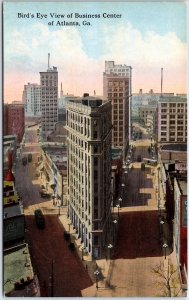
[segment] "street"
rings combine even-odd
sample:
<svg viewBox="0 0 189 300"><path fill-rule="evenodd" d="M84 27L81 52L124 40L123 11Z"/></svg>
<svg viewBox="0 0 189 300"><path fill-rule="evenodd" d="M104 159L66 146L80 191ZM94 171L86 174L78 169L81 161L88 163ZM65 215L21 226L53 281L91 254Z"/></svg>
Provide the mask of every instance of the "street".
<svg viewBox="0 0 189 300"><path fill-rule="evenodd" d="M21 159L17 162L16 171L16 187L21 197L24 210L26 227L26 240L28 241L30 249L32 262L34 269L37 273L42 291L42 296L67 297L81 297L81 290L93 284L76 251L71 251L68 246L69 244L64 238L64 229L58 218L58 208L53 206L52 199L41 198L39 191L41 182L39 177L36 174L36 165L40 152L40 148L37 142L36 128L27 128L25 135L25 144L22 150L20 159L30 153L32 154L32 162L28 162L26 166L23 166ZM45 229L41 230L37 228L34 216L34 210L39 208L42 210L45 218ZM67 213L60 208L60 214Z"/></svg>
<svg viewBox="0 0 189 300"><path fill-rule="evenodd" d="M45 229L41 230L36 227L35 220L33 215L26 215L26 225L27 231L26 235L29 242L30 249L32 256L32 260L34 268L38 275L39 279L40 285L44 290L44 296L63 297L81 297L81 290L93 284L79 257L78 256L76 251L71 251L68 246L68 242L64 238L62 225L60 223L57 215L45 215Z"/></svg>
<svg viewBox="0 0 189 300"><path fill-rule="evenodd" d="M126 176L123 172L122 183L126 184L121 190L121 195L122 199L119 214L120 219L119 224L117 240L111 264L111 274L109 274L109 279L110 285L114 287L114 289L111 294L112 296L123 297L153 297L158 296L158 290L155 282L156 278L152 275L152 268L163 259L162 247L160 241L158 211L153 184L153 171L154 167L146 166L145 171L141 171L141 163L136 161L138 155L141 155L141 159L146 158L151 158L148 149L150 142L149 140L138 140L132 144L134 144L136 150L133 152L132 161L133 168L129 170Z"/></svg>

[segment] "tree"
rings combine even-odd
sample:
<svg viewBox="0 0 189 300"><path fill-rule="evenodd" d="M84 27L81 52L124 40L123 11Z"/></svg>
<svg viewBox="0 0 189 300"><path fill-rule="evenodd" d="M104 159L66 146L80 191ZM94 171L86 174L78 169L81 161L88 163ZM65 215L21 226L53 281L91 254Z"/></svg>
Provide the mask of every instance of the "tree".
<svg viewBox="0 0 189 300"><path fill-rule="evenodd" d="M167 270L164 266L164 262L160 262L160 264L155 266L156 267L152 268L152 271L154 274L159 280L157 283L158 286L162 292L162 295L160 296L169 297L178 297L181 290L181 286L178 274L178 268L176 267L171 263L170 263L168 259L168 263Z"/></svg>

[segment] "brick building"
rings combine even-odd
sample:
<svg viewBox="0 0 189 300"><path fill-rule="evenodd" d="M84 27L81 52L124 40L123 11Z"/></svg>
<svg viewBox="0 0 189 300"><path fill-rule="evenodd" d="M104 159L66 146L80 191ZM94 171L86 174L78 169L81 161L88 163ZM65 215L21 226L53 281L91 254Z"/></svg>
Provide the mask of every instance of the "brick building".
<svg viewBox="0 0 189 300"><path fill-rule="evenodd" d="M15 101L10 104L5 104L4 109L4 131L3 129L4 135L16 135L17 137L17 143L20 143L24 134L25 126L25 120L24 105L20 102Z"/></svg>

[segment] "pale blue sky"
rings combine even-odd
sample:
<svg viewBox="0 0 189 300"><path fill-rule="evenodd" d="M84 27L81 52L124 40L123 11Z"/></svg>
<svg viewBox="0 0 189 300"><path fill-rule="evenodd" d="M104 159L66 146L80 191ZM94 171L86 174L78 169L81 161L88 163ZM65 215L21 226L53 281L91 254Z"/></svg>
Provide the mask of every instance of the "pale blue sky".
<svg viewBox="0 0 189 300"><path fill-rule="evenodd" d="M111 59L123 64L131 65L134 69L139 68L144 75L145 68L152 66L151 73L153 68L160 67L165 63L166 66L172 73L181 72L181 70L176 71L176 66L174 66L174 72L171 71L171 64L175 59L176 65L185 66L183 61L186 42L186 5L181 2L89 2L6 2L4 6L4 63L7 81L9 76L9 71L23 70L23 74L28 72L28 77L34 78L31 74L42 70L46 65L47 52L51 52L54 62L58 67L62 77L61 68L64 70L70 69L68 65L69 60L73 67L73 60L76 58L75 64L79 59L83 60L83 64L87 64L94 69L92 75L102 69L101 73L103 72L102 61ZM48 22L52 20L51 18L40 20L36 18L36 12L44 14L55 13L70 14L68 13L95 14L111 13L122 14L122 18L112 19L105 18L85 20L91 21L92 26L69 27L55 26L48 26ZM18 18L17 13L26 13L35 14L35 18ZM80 65L76 64L74 69L80 77ZM63 19L53 19L56 21L63 21ZM74 19L64 19L67 21L74 21ZM64 60L66 60L67 65L64 65ZM100 93L103 89L99 88ZM29 78L25 81L31 81ZM80 22L84 20L80 18Z"/></svg>

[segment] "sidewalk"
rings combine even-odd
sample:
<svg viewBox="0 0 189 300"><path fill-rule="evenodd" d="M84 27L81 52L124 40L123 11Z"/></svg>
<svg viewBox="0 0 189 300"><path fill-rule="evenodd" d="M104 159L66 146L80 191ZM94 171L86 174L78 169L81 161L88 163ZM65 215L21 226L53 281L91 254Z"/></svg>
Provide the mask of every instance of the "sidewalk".
<svg viewBox="0 0 189 300"><path fill-rule="evenodd" d="M67 209L68 208L64 207L61 210L61 214L62 215L58 216L60 222L66 231L70 233L70 238L71 242L75 244L75 249L77 252L82 262L84 267L87 271L91 279L94 284L93 286L94 292L93 289L90 293L90 296L92 296L91 293L92 291L96 294L96 277L94 273L97 269L99 271L98 280L98 288L101 288L106 286L106 279L108 276L108 274L110 262L105 259L97 260L92 260L92 259L89 254L84 251L83 249L83 245L80 238L78 238L78 236L70 221L67 216Z"/></svg>

